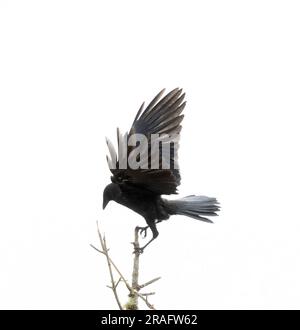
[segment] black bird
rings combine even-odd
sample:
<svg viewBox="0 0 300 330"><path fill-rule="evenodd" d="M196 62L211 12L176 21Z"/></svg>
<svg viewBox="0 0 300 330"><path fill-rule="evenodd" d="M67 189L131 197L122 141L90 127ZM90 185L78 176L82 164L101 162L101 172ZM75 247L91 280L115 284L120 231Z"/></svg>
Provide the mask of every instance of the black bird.
<svg viewBox="0 0 300 330"><path fill-rule="evenodd" d="M177 188L180 184L180 174L177 165L177 157L178 139L181 128L181 122L184 116L181 114L186 104L182 90L177 88L163 97L164 89L153 99L143 112L144 102L140 108L129 132L122 136L117 128L118 142L118 156L110 141L107 142L111 158L106 157L112 174L111 183L105 187L103 195L103 210L111 199L112 200L131 209L144 217L147 224L147 227L139 227L146 237L147 228L151 229L153 237L145 246L139 249L140 254L158 235L157 223L163 220L167 220L171 215L183 215L206 222L213 222L205 216L216 216L219 209L217 200L211 197L191 195L180 199L170 200L161 197L161 195L177 194ZM146 167L141 165L137 168L130 168L129 163L130 154L133 150L132 145L128 146L127 140L135 134L142 134L147 138L146 159ZM162 141L169 141L170 149L168 166L163 166L164 155L162 146L164 142L160 142L158 156L156 155L159 165L155 168L151 167L151 157L155 160L155 156L151 154L151 137L155 133ZM141 161L141 154L136 156L137 161Z"/></svg>

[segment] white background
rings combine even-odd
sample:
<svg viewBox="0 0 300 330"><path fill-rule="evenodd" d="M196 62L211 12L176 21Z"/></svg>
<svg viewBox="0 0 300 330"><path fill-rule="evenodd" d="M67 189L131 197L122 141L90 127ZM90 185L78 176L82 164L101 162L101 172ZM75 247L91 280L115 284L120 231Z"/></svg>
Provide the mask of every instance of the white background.
<svg viewBox="0 0 300 330"><path fill-rule="evenodd" d="M187 97L179 158L182 176L180 195L201 194L217 197L223 206L214 226L179 216L159 225L160 236L145 252L141 259L141 283L159 275L162 280L150 288L157 293L151 300L158 309L265 308L300 308L300 263L299 170L300 6L298 1L71 1L0 1L0 308L108 309L117 307L111 291L106 286L109 280L105 259L90 247L90 243L97 245L96 222L98 218L106 234L112 257L129 280L131 275L133 228L144 223L140 216L113 202L102 212L102 192L110 177L105 158L106 152L105 135L115 141L115 128L128 129L142 100L149 102L161 88L183 87ZM119 293L123 304L127 299L125 289Z"/></svg>

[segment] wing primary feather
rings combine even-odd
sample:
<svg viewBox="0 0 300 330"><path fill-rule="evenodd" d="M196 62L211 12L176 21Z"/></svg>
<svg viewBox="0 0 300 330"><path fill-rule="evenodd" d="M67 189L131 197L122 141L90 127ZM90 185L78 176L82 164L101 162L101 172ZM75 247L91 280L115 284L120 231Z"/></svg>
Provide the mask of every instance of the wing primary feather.
<svg viewBox="0 0 300 330"><path fill-rule="evenodd" d="M138 119L144 107L145 102L143 102L138 111L133 122L132 127L134 124Z"/></svg>
<svg viewBox="0 0 300 330"><path fill-rule="evenodd" d="M161 97L162 95L165 91L165 89L162 89L149 104L145 110L142 116L151 110L153 107Z"/></svg>
<svg viewBox="0 0 300 330"><path fill-rule="evenodd" d="M184 102L184 103L171 112L170 113L166 113L158 118L159 122L160 123L156 123L155 118L153 121L149 126L148 128L150 132L155 131L158 125L159 126L161 127L162 124L170 123L171 121L179 116L183 110L186 104L186 102Z"/></svg>
<svg viewBox="0 0 300 330"><path fill-rule="evenodd" d="M106 159L107 159L108 166L110 170L113 169L112 162L110 158L106 155Z"/></svg>
<svg viewBox="0 0 300 330"><path fill-rule="evenodd" d="M180 115L180 116L174 118L174 119L167 122L163 123L159 126L157 128L154 133L159 133L161 134L166 133L164 134L172 133L172 128L173 129L177 129L175 128L180 124L184 117L184 115ZM168 131L170 131L171 129L171 132Z"/></svg>
<svg viewBox="0 0 300 330"><path fill-rule="evenodd" d="M176 88L170 92L154 106L152 110L147 112L145 111L142 116L144 120L145 119L148 118L150 115L150 117L164 106L172 97L178 93L179 89L180 88Z"/></svg>
<svg viewBox="0 0 300 330"><path fill-rule="evenodd" d="M117 154L112 143L111 142L108 138L106 138L106 142L109 150L112 162L116 161L114 162L116 162L117 158Z"/></svg>
<svg viewBox="0 0 300 330"><path fill-rule="evenodd" d="M117 129L117 140L118 148L119 150L120 142L120 131L118 126Z"/></svg>
<svg viewBox="0 0 300 330"><path fill-rule="evenodd" d="M170 117L175 115L173 113L181 103L183 100L185 95L184 93L181 97L180 95L182 91L183 90L178 90L178 92L169 100L165 106L161 106L161 107L155 110L151 111L151 115L148 116L147 120L149 124L149 125L155 123L158 119L161 123L166 117Z"/></svg>

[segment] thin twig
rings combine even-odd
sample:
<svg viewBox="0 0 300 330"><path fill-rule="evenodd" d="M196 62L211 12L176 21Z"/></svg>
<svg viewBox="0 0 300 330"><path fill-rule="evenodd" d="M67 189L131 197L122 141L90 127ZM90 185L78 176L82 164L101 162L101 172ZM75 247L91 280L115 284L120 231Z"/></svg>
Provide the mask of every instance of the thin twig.
<svg viewBox="0 0 300 330"><path fill-rule="evenodd" d="M157 281L161 279L161 277L157 277L143 284L138 286L138 288L139 290Z"/></svg>
<svg viewBox="0 0 300 330"><path fill-rule="evenodd" d="M128 290L131 291L132 289L131 287L125 278L119 270L117 266L115 264L109 256L109 258L110 262L113 267L114 267L116 271L119 275L124 283ZM94 245L90 244L90 246L98 252L105 255L104 251L102 251L95 247Z"/></svg>
<svg viewBox="0 0 300 330"><path fill-rule="evenodd" d="M117 288L117 287L121 281L121 279L122 281L121 276L115 285L115 288Z"/></svg>
<svg viewBox="0 0 300 330"><path fill-rule="evenodd" d="M113 275L111 264L111 260L108 254L108 249L107 249L105 237L102 238L102 236L100 232L98 223L97 221L97 225L98 233L102 249L104 254L105 254L107 262L111 280L112 286L111 288L115 297L117 303L120 310L123 310L123 308L120 302L117 292L115 282Z"/></svg>

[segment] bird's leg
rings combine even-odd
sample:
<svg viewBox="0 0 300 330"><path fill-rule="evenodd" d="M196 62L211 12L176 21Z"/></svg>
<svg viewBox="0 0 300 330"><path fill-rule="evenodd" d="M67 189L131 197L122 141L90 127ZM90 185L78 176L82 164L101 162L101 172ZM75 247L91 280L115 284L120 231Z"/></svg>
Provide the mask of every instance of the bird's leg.
<svg viewBox="0 0 300 330"><path fill-rule="evenodd" d="M142 252L143 254L144 250L156 237L152 237L152 239L146 244L142 247L136 248L135 251L136 253L136 251L141 254Z"/></svg>
<svg viewBox="0 0 300 330"><path fill-rule="evenodd" d="M134 249L134 253L136 253L136 252L140 254L143 253L144 249L154 240L156 239L159 234L157 230L156 226L154 222L150 223L151 222L147 222L148 226L144 228L146 228L150 227L151 230L153 235L152 239L146 244L142 247L137 248L135 247Z"/></svg>
<svg viewBox="0 0 300 330"><path fill-rule="evenodd" d="M143 227L136 227L136 228L139 232L140 235L144 235L143 236L144 239L147 235L147 230L149 227L150 226L147 226Z"/></svg>
<svg viewBox="0 0 300 330"><path fill-rule="evenodd" d="M143 237L144 239L147 235L147 230L149 227L150 226L147 226L143 227L137 227L137 230L139 230L139 234L143 235ZM162 220L156 220L155 223L156 224L160 223Z"/></svg>

